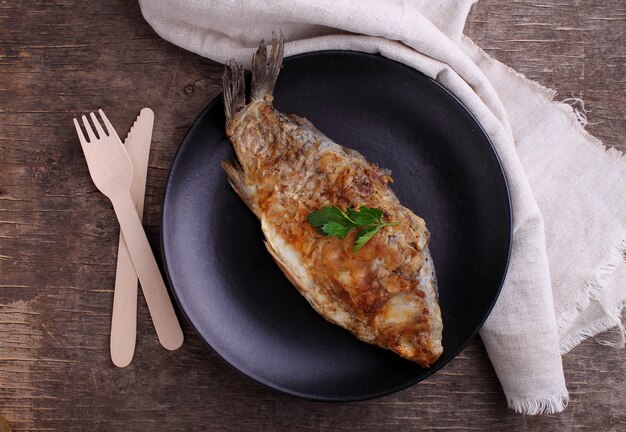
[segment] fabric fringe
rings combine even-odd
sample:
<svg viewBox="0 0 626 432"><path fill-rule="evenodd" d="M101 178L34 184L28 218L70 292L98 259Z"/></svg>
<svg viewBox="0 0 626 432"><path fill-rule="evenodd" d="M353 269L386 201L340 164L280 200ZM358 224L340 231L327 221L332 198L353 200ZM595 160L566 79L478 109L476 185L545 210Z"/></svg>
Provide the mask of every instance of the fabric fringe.
<svg viewBox="0 0 626 432"><path fill-rule="evenodd" d="M561 354L565 354L575 347L586 338L595 336L600 333L615 327L619 337L619 342L611 342L607 340L598 341L599 343L623 349L626 338L626 331L621 321L621 316L625 303L609 306L603 305L599 298L608 281L618 266L626 261L626 233L624 233L620 242L611 251L608 262L597 269L596 273L586 284L584 289L577 296L564 310L558 318L558 335L564 335L574 322L580 313L589 306L591 300L597 301L602 307L606 315L603 319L594 322L579 331L574 335L560 341L560 348Z"/></svg>
<svg viewBox="0 0 626 432"><path fill-rule="evenodd" d="M564 99L559 103L565 103L572 106L574 112L579 122L583 128L590 124L596 124L599 122L589 123L587 118L586 113L592 111L591 109L586 109L584 101L580 98L576 97L572 95L572 97Z"/></svg>
<svg viewBox="0 0 626 432"><path fill-rule="evenodd" d="M585 114L585 122L581 121L581 116L577 114L577 111L583 114L592 111L586 108L582 99L574 97L565 99L560 102L553 99L557 96L557 91L545 86L539 82L529 79L524 74L497 60L490 56L471 39L464 34L461 38L462 42L484 54L484 61L490 64L496 64L506 70L506 72L525 83L531 87L531 91L537 93L550 102L557 105L566 116L573 121L576 129L591 144L601 149L612 157L626 160L626 153L615 148L605 146L603 142L589 133L584 126L589 125L593 125L602 122L588 122ZM577 109L568 102L574 102L580 104L581 109Z"/></svg>
<svg viewBox="0 0 626 432"><path fill-rule="evenodd" d="M590 134L584 126L597 124L602 122L588 122L585 113L592 110L584 108L584 102L579 98L567 98L560 102L554 101L554 94L550 99L552 103L556 104L567 117L572 120L572 123L578 132L585 137L590 144L603 151L612 157L619 159L626 160L626 153L614 147L607 147L602 141ZM583 112L575 106L574 105L579 104L583 111ZM582 119L584 116L584 122Z"/></svg>
<svg viewBox="0 0 626 432"><path fill-rule="evenodd" d="M625 306L626 302L622 302L603 318L594 322L586 327L581 329L573 335L560 341L560 348L561 354L565 354L589 337L593 337L604 332L610 332L613 336L617 336L617 341L612 341L610 335L604 335L595 339L599 344L612 347L616 349L623 349L626 344L626 331L620 317Z"/></svg>
<svg viewBox="0 0 626 432"><path fill-rule="evenodd" d="M512 409L518 413L531 415L548 414L552 414L562 412L566 407L569 401L569 397L566 393L565 395L549 396L544 396L519 399L506 396L508 407Z"/></svg>

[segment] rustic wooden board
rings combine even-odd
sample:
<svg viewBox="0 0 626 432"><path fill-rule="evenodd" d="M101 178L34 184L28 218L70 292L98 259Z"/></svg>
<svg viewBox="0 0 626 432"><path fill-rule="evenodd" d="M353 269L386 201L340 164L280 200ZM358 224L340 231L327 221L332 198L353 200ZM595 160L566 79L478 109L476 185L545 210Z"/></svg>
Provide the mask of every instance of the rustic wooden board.
<svg viewBox="0 0 626 432"><path fill-rule="evenodd" d="M116 1L100 2L22 0L18 2L0 2L0 413L10 421L15 431L124 431L353 430L512 430L533 431L586 429L599 431L622 430L626 421L626 370L623 353L586 341L563 359L572 402L564 414L535 417L518 415L507 409L501 389L480 340L476 340L446 368L424 382L400 393L368 402L344 404L313 403L276 394L244 378L218 359L185 323L186 344L176 353L160 349L142 297L139 306L138 340L135 361L123 371L113 366L107 353L118 230L111 206L92 184L71 123L73 115L102 107L120 131L130 126L140 108L150 106L156 113L144 221L155 249L159 249L160 204L168 168L183 135L201 109L220 91L221 66L162 41L144 21L135 2ZM625 33L623 0L549 3L485 0L472 8L466 32L492 55L535 80L558 91L557 100L579 95L592 110L588 130L607 144L625 149L624 86Z"/></svg>

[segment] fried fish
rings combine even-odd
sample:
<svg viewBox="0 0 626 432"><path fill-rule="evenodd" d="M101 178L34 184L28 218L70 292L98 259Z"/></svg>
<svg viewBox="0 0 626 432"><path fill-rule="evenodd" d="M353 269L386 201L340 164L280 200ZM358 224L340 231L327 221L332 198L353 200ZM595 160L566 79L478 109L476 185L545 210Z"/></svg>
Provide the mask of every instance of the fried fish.
<svg viewBox="0 0 626 432"><path fill-rule="evenodd" d="M269 53L263 41L253 57L250 100L246 101L244 71L233 59L227 63L223 79L227 134L235 150L237 161L221 163L232 187L260 221L267 249L286 276L319 314L329 321L349 330L359 339L390 350L427 368L442 355L442 322L433 263L428 248L430 234L423 220L401 204L389 186L391 178L388 172L369 162L358 152L333 142L304 118L278 112L272 105L274 88L283 59L283 36L274 35ZM308 215L320 208L332 205L344 210L364 207L382 209L384 220L397 222L396 226L386 225L355 253L353 246L356 234L353 230L343 239L321 235L307 220Z"/></svg>

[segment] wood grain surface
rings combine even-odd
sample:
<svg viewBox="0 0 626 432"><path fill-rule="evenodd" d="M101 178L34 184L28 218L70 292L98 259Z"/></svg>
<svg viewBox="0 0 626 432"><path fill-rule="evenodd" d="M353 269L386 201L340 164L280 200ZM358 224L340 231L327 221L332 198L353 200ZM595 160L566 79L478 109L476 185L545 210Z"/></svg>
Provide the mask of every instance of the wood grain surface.
<svg viewBox="0 0 626 432"><path fill-rule="evenodd" d="M102 107L122 135L143 106L152 107L156 116L148 176L144 223L155 251L159 249L160 206L169 166L183 136L198 113L219 92L222 66L165 42L143 20L137 2L117 0L104 2L68 0L48 1L0 1L0 412L16 431L367 431L468 430L547 431L589 430L593 432L626 430L626 377L625 353L587 341L564 357L564 369L572 401L564 414L526 417L508 410L501 388L479 339L474 340L453 362L427 380L404 391L371 401L345 404L313 403L274 393L240 375L220 360L185 323L186 344L176 353L160 348L142 296L139 301L137 350L132 366L119 370L112 365L108 349L118 231L111 205L93 186L70 119L75 115ZM557 100L578 95L591 109L588 130L606 143L625 150L625 6L622 0L542 2L482 0L470 12L466 33L490 54L533 79L558 91Z"/></svg>

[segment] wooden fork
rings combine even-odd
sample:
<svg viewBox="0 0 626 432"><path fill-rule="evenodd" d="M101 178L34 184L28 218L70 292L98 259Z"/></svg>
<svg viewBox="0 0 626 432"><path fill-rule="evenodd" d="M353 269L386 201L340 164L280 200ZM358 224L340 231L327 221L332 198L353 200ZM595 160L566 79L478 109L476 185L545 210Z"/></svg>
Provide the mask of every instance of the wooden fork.
<svg viewBox="0 0 626 432"><path fill-rule="evenodd" d="M178 349L183 344L183 334L157 264L131 197L132 165L124 147L116 132L102 110L98 110L106 128L106 133L93 111L90 115L98 135L96 136L86 117L82 116L83 125L87 133L88 140L84 135L76 118L73 119L80 142L87 161L90 174L94 183L102 193L110 199L116 214L134 266L144 294L157 335L162 346L170 350Z"/></svg>

